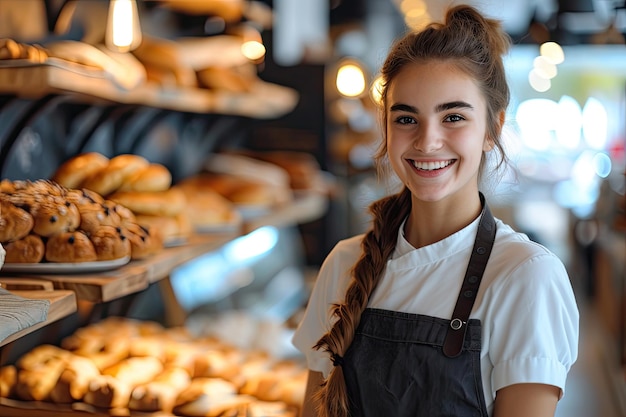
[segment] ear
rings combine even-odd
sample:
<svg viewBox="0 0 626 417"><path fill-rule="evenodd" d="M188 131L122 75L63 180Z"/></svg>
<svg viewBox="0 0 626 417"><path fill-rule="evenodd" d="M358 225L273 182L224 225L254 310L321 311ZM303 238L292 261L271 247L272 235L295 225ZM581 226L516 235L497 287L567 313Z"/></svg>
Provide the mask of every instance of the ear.
<svg viewBox="0 0 626 417"><path fill-rule="evenodd" d="M505 111L501 111L498 116L497 127L497 136L499 137L501 134L502 129L504 125L505 121L506 114ZM495 138L492 138L488 136L485 139L483 147L483 151L485 152L489 152L490 151L494 148L495 144Z"/></svg>

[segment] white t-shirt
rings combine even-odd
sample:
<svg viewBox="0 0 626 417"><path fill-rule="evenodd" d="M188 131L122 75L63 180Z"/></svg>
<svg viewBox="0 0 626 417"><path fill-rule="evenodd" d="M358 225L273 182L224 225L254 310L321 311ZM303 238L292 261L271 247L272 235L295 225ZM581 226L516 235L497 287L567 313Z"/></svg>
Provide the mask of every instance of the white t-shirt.
<svg viewBox="0 0 626 417"><path fill-rule="evenodd" d="M496 240L484 274L470 318L480 319L482 326L481 371L487 409L491 416L496 390L517 383L541 383L557 386L564 392L567 373L578 356L579 314L569 278L561 261L550 251L496 219L497 229ZM444 240L415 250L399 232L396 250L387 264L385 275L372 295L368 307L450 319L454 308L474 243L479 219ZM332 367L328 354L322 350L313 350L312 346L329 330L334 318L329 314L333 303L342 302L350 279L350 270L360 255L362 234L339 242L333 249L322 265L305 314L293 338L293 345L306 355L309 369L328 375Z"/></svg>

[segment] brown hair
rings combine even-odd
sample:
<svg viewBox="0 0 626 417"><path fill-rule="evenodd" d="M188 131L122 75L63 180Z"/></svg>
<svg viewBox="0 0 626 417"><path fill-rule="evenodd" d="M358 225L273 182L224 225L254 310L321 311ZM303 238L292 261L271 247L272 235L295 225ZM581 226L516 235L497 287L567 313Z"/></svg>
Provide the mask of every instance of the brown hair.
<svg viewBox="0 0 626 417"><path fill-rule="evenodd" d="M449 62L473 78L486 98L487 106L487 135L499 152L500 158L498 167L507 161L500 139L500 116L507 108L510 97L502 56L510 47L510 40L498 21L484 17L474 8L465 4L448 9L443 23L432 23L421 31L408 33L393 45L381 69L383 80L381 94L383 108L381 121L384 133L387 122L385 112L387 88L404 66L413 63L424 63L436 60ZM352 280L346 291L345 300L341 303L333 305L332 313L337 319L328 333L321 338L313 348L328 351L334 363L343 356L352 342L362 313L367 306L369 298L383 275L386 263L394 251L399 228L410 212L411 192L406 187L400 192L377 201L369 206L373 221L371 229L365 235L362 241L362 255L352 269ZM334 366L316 395L319 417L348 417L350 409L342 366ZM383 165L387 152L386 138L384 137L375 157L379 167ZM480 171L485 169L484 153Z"/></svg>

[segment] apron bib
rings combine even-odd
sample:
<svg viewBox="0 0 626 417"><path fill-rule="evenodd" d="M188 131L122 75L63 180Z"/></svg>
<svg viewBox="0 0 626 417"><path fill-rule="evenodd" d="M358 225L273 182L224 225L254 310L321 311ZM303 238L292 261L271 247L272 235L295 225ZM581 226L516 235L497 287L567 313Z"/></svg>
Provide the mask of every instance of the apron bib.
<svg viewBox="0 0 626 417"><path fill-rule="evenodd" d="M457 301L451 320L422 315L368 308L363 313L352 344L344 356L342 365L351 407L351 417L488 417L482 385L480 360L481 346L481 321L469 317L495 237L495 222L481 193L483 211L467 271Z"/></svg>

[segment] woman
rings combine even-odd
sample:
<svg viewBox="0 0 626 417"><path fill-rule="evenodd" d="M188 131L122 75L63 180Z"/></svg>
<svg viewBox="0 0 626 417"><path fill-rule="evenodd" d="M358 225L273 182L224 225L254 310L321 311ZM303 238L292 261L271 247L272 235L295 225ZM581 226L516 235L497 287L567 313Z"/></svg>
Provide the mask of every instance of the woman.
<svg viewBox="0 0 626 417"><path fill-rule="evenodd" d="M419 33L409 33L395 44L382 68L382 119L385 139L375 158L387 161L403 185L402 191L371 204L372 228L368 233L339 242L323 263L303 320L293 339L294 345L306 354L310 371L302 415L331 417L358 416L455 416L538 417L554 415L558 399L563 395L567 373L577 357L578 312L568 275L561 261L546 249L492 216L479 186L488 155L499 155L498 168L506 162L500 138L509 96L502 59L511 42L497 21L484 17L467 5L448 9L444 24L432 24Z"/></svg>

